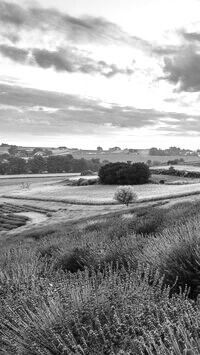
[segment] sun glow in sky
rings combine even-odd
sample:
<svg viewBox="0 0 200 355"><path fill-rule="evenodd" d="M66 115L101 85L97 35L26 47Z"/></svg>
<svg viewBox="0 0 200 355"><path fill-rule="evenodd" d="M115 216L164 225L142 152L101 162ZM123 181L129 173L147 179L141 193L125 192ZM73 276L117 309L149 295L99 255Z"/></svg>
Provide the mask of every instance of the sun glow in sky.
<svg viewBox="0 0 200 355"><path fill-rule="evenodd" d="M95 149L99 144L105 148L116 146L124 148L148 148L154 146L166 148L172 145L194 149L200 148L200 109L199 105L200 77L200 0L87 0L42 0L38 1L0 0L0 142L31 146L61 146Z"/></svg>

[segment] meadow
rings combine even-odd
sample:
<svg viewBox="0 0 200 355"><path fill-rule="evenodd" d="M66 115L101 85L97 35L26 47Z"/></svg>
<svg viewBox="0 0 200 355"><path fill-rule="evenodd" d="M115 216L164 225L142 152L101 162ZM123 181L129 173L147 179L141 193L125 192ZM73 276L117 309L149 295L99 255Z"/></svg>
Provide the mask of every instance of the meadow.
<svg viewBox="0 0 200 355"><path fill-rule="evenodd" d="M166 163L170 160L180 159L180 156L152 156L148 154L138 154L132 153L118 152L114 152L92 153L87 153L83 151L74 151L72 154L75 159L82 159L80 158L90 159L94 158L95 159L100 159L101 162L105 161L103 160L107 160L110 162L127 162L128 160L134 162L146 162L149 160L158 162L162 163ZM196 162L194 163L200 162L200 157L196 156L181 156L184 160L186 162Z"/></svg>
<svg viewBox="0 0 200 355"><path fill-rule="evenodd" d="M117 185L101 185L101 184L86 186L67 186L62 180L57 182L33 185L28 189L17 189L9 193L5 192L4 196L33 200L36 199L46 201L59 201L84 204L88 203L95 204L117 204L113 199L114 194L117 188ZM143 185L137 185L133 186L133 191L137 194L138 202L147 199L151 200L157 198L166 198L171 196L175 196L200 193L200 180L190 179L189 184L187 180L184 181L176 178L177 179L169 179L171 184L157 184L151 183ZM183 182L178 185L178 181ZM172 183L177 181L177 184Z"/></svg>
<svg viewBox="0 0 200 355"><path fill-rule="evenodd" d="M200 256L199 252L200 202L196 201L177 204L129 209L129 213L122 213L118 215L96 217L88 220L69 224L56 230L27 237L24 234L23 239L14 238L9 246L2 246L0 253L0 354L17 355L101 355L106 354L127 355L159 355L197 355L200 351L200 321L199 294Z"/></svg>
<svg viewBox="0 0 200 355"><path fill-rule="evenodd" d="M45 184L55 182L65 178L73 178L78 177L81 175L79 174L69 174L65 173L67 174L40 174L12 175L0 175L0 195L8 192L15 191L20 191L30 187L37 186L43 186L43 184Z"/></svg>

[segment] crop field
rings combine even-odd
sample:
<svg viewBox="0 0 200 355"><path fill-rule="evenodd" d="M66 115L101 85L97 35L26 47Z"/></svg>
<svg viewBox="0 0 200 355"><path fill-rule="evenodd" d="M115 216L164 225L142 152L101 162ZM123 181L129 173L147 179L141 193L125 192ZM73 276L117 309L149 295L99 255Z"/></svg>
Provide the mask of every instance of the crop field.
<svg viewBox="0 0 200 355"><path fill-rule="evenodd" d="M114 203L113 197L117 187L116 185L102 185L80 186L65 186L58 184L53 184L55 185L38 186L28 189L30 190L18 191L7 196L19 197L29 199L40 199L52 201L52 200L59 201L73 202L94 203ZM133 188L134 192L137 194L138 200L156 198L161 198L173 195L185 194L194 193L200 193L200 183L192 183L194 184L180 185L161 185L157 184L135 185Z"/></svg>
<svg viewBox="0 0 200 355"><path fill-rule="evenodd" d="M48 184L68 178L75 178L80 176L80 174L37 174L33 175L29 174L30 175L10 175L6 176L4 175L0 175L0 195L2 194L9 193L15 191L22 191L30 188L36 186L42 186L48 183Z"/></svg>
<svg viewBox="0 0 200 355"><path fill-rule="evenodd" d="M112 162L126 162L129 160L133 162L145 162L148 160L161 162L159 163L165 163L170 160L179 159L180 159L180 156L153 156L146 154L140 154L120 152L114 153L106 152L93 154L81 152L76 151L78 152L73 152L72 154L75 159L85 158L86 159L100 159L101 163L105 160ZM183 158L185 162L200 162L200 157L188 156L181 156L181 158Z"/></svg>
<svg viewBox="0 0 200 355"><path fill-rule="evenodd" d="M0 196L1 200L0 221L0 231L10 231L9 234L13 231L17 233L23 230L31 230L31 228L45 227L45 226L94 216L120 211L126 208L116 202L113 198L118 185L105 185L71 186L67 185L66 178L75 180L81 177L79 174L72 175L47 176L42 174L42 176L32 177L29 174L29 178L17 176L16 178L0 179ZM162 199L185 198L189 195L200 195L200 179L185 179L171 176L153 175L151 178L154 183L142 185L136 185L132 187L137 196L137 200L133 204L139 205L140 202L147 202ZM159 184L159 179L164 179L166 184ZM14 229L23 226L18 231Z"/></svg>
<svg viewBox="0 0 200 355"><path fill-rule="evenodd" d="M8 231L25 225L29 219L28 217L24 216L17 215L12 213L2 213L0 210L0 232L3 231Z"/></svg>
<svg viewBox="0 0 200 355"><path fill-rule="evenodd" d="M200 172L200 166L184 165L173 165L172 163L172 165L175 169L176 170L192 171L196 172ZM151 169L169 169L170 166L169 165L165 166L162 165L162 166L151 167Z"/></svg>
<svg viewBox="0 0 200 355"><path fill-rule="evenodd" d="M199 249L200 201L193 203L189 202L168 207L148 206L129 209L129 215L125 215L100 216L57 228L52 233L41 231L36 235L10 238L10 244L2 244L0 251L0 353L6 355L54 354L61 355L83 354L94 355L110 354L161 355L196 355L200 354L199 332L200 326L199 291L199 266L200 262Z"/></svg>
<svg viewBox="0 0 200 355"><path fill-rule="evenodd" d="M24 204L20 205L8 203L4 202L4 203L0 204L0 232L3 231L7 231L20 227L24 226L29 221L29 217L26 216L26 212L32 212L47 215L50 213L55 212L55 210L33 206L32 205Z"/></svg>

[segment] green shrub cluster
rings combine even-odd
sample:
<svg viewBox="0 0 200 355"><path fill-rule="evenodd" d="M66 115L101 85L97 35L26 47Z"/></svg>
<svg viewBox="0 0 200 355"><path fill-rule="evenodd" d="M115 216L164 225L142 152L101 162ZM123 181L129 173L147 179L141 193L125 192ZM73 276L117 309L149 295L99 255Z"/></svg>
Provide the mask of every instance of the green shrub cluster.
<svg viewBox="0 0 200 355"><path fill-rule="evenodd" d="M148 166L144 163L122 163L119 162L115 163L110 163L106 164L99 169L99 173L98 173L100 180L101 183L106 184L129 185L142 184L147 183L151 174Z"/></svg>

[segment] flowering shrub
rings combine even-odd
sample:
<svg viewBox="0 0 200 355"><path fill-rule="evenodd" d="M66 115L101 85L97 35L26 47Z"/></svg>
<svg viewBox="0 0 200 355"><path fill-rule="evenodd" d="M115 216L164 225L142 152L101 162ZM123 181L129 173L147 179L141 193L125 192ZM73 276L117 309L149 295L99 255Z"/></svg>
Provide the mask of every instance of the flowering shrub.
<svg viewBox="0 0 200 355"><path fill-rule="evenodd" d="M122 187L118 187L114 195L114 199L121 203L125 204L127 207L129 204L129 203L137 199L137 195L135 194L130 186L120 186Z"/></svg>

